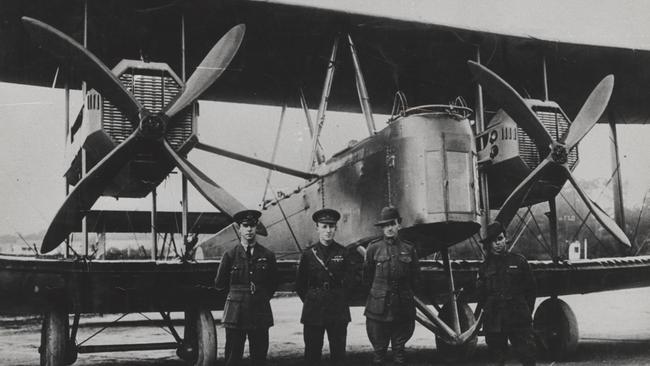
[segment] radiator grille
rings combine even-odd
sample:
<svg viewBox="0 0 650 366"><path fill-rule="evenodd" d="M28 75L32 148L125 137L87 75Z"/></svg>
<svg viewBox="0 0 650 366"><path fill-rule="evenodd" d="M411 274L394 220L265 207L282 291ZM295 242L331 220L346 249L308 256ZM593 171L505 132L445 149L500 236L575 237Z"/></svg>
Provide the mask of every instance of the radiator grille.
<svg viewBox="0 0 650 366"><path fill-rule="evenodd" d="M150 72L146 70L129 68L118 78L143 106L153 113L161 111L182 88L168 72L160 70ZM130 121L108 100L104 98L102 112L102 129L117 143L121 143L133 132L134 128ZM175 118L176 122L175 127L167 131L166 138L176 150L192 135L192 114L190 110L183 111Z"/></svg>
<svg viewBox="0 0 650 366"><path fill-rule="evenodd" d="M570 124L563 112L558 109L550 107L539 107L533 106L532 108L548 132L556 141L560 139L568 129ZM519 155L531 170L538 166L540 162L545 157L540 157L536 146L527 134L520 128L518 128ZM569 167L572 171L578 160L578 150L577 147L569 151L568 162Z"/></svg>

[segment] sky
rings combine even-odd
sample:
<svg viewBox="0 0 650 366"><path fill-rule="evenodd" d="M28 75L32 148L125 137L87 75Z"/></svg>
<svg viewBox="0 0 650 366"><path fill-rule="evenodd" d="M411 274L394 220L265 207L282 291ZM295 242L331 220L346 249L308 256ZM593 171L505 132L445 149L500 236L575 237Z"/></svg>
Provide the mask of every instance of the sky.
<svg viewBox="0 0 650 366"><path fill-rule="evenodd" d="M69 164L69 156L76 151L64 143L64 94L62 90L12 84L0 83L0 123L3 131L0 135L0 235L20 233L24 235L43 231L64 199L65 193L63 175ZM281 108L216 102L200 102L200 114L198 122L199 139L204 143L261 159L270 160L274 139L280 119ZM249 207L256 208L263 196L267 170L194 149L187 157L209 176ZM650 187L650 144L645 143L650 137L650 125L618 125L618 131L626 207L640 207L645 193ZM288 109L283 123L276 163L306 171L311 144L303 110ZM580 163L574 172L575 177L582 180L608 179L611 174L609 139L609 126L597 125L580 144ZM351 139L361 140L368 135L363 117L359 114L328 112L321 140L328 157L345 147ZM158 188L158 206L161 211L180 210L180 174L176 173L169 176ZM101 198L93 208L100 209L147 210L151 209L151 198L127 199ZM292 190L301 183L301 179L273 173L270 186L275 190ZM189 195L189 211L211 210L211 206L190 186ZM587 191L602 207L611 207L611 188ZM76 115L81 102L80 92L71 92L72 117ZM375 115L378 129L385 126L386 117ZM312 110L312 120L317 112Z"/></svg>

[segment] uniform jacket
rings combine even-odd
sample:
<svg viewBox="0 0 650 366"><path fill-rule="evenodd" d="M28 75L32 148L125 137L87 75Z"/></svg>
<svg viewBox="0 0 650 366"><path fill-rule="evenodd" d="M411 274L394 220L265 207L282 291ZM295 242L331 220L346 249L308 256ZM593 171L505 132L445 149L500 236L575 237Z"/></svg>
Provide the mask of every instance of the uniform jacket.
<svg viewBox="0 0 650 366"><path fill-rule="evenodd" d="M298 268L296 282L296 291L303 302L301 321L304 324L319 326L335 323L347 323L351 321L348 300L348 291L353 285L355 278L355 267L347 249L338 243L332 242L328 247L318 243L309 247L302 253ZM329 273L319 262L315 255L313 250L328 268Z"/></svg>
<svg viewBox="0 0 650 366"><path fill-rule="evenodd" d="M278 287L277 263L274 253L258 243L255 246L250 261L246 255L246 251L240 243L224 254L215 279L215 285L218 291L228 292L224 308L222 321L225 327L243 329L248 329L269 327L273 325L273 317L269 301Z"/></svg>
<svg viewBox="0 0 650 366"><path fill-rule="evenodd" d="M534 307L536 286L532 272L528 263L523 256L509 252L503 255L495 255L489 254L479 269L478 278L478 289L479 301L484 305L484 320L483 329L487 332L502 332L531 327L531 314Z"/></svg>
<svg viewBox="0 0 650 366"><path fill-rule="evenodd" d="M415 319L414 292L418 285L420 268L416 251L413 245L399 238L391 239L382 238L370 244L367 251L363 269L363 280L370 289L364 314L366 317L381 321L390 321L402 319Z"/></svg>

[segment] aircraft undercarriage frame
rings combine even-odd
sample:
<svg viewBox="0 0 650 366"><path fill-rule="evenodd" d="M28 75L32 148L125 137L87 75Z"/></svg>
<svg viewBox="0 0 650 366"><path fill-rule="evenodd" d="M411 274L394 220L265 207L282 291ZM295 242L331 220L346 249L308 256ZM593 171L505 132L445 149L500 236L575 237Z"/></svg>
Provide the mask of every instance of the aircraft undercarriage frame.
<svg viewBox="0 0 650 366"><path fill-rule="evenodd" d="M417 295L414 298L417 311L415 320L436 335L436 346L446 360L456 360L468 357L474 352L477 342L477 336L480 326L483 312L477 308L478 318L466 302L459 299L459 292L455 288L454 278L448 251L444 248L441 252L449 290L447 303L441 308L434 302L435 312L421 299Z"/></svg>
<svg viewBox="0 0 650 366"><path fill-rule="evenodd" d="M174 338L174 342L159 342L128 344L117 344L83 345L88 341L103 332L109 327L122 326L127 326L120 322L128 313L123 314L77 344L77 334L80 323L80 313L75 313L72 325L69 324L69 315L67 310L59 308L53 308L44 314L41 336L41 344L39 348L41 366L52 366L71 365L77 360L78 354L133 351L143 351L176 349L177 355L189 365L200 366L214 366L217 361L217 337L211 310L202 308L186 310L183 318L184 333L182 338L175 328L169 312L160 312L162 320L158 321L145 317L145 324L150 326L157 325L167 329L169 334ZM141 326L140 322L129 323L128 326Z"/></svg>

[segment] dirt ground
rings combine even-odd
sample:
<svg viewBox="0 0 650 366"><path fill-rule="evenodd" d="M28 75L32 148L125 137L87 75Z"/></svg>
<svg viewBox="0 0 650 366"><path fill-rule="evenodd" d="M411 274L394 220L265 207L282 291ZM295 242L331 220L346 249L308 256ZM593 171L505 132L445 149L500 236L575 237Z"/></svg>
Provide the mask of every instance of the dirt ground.
<svg viewBox="0 0 650 366"><path fill-rule="evenodd" d="M570 304L577 316L580 328L581 340L576 354L569 359L559 362L541 361L539 365L645 365L650 364L650 287L594 294L569 296L562 298ZM269 354L270 360L269 365L301 365L303 348L302 328L299 322L301 305L300 300L294 297L285 297L272 300L276 324L270 331L271 342ZM38 365L39 360L38 349L40 338L40 318L35 317L16 319L0 318L0 365ZM183 365L173 351L139 351L131 352L88 354L80 355L75 365ZM88 341L84 344L100 344L154 342L170 342L174 339L159 327L118 327L111 328ZM365 333L365 319L360 308L352 308L353 321L348 328L349 365L369 365L371 349ZM418 325L415 334L407 345L409 364L415 366L447 364L437 354L432 334ZM98 323L114 320L117 315L109 315L102 317L94 317L82 320L82 326L79 330L78 342L83 341L101 328L104 324ZM476 353L461 365L487 365L487 349L481 337ZM218 325L219 359L223 361L224 329ZM138 314L132 314L127 318L133 320L144 319ZM512 357L508 364L519 364ZM220 318L220 312L214 312L215 318ZM324 351L327 358L327 345ZM152 317L156 314L146 314Z"/></svg>

